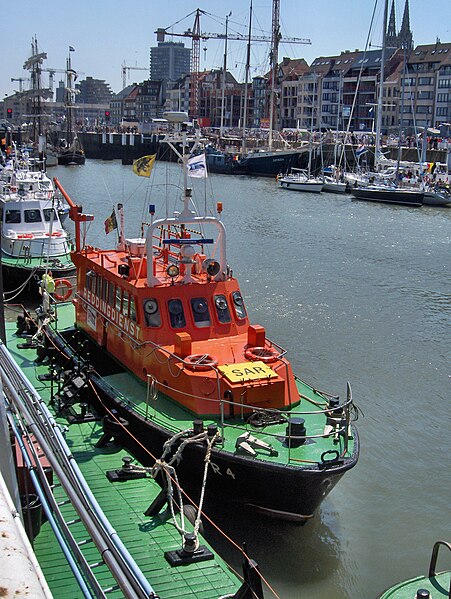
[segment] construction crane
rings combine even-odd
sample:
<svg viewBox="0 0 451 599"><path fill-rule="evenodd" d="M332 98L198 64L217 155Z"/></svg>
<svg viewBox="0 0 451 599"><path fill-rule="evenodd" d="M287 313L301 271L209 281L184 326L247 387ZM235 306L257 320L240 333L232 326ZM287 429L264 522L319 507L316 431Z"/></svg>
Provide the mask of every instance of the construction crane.
<svg viewBox="0 0 451 599"><path fill-rule="evenodd" d="M128 66L126 65L125 61L124 61L121 68L123 85L123 90L126 86L127 76L127 70L129 75L130 74L130 70L135 70L148 71L149 69L144 67L140 67L134 66L136 67Z"/></svg>
<svg viewBox="0 0 451 599"><path fill-rule="evenodd" d="M187 15L185 18L195 14L193 29L189 29L183 33L175 33L169 30L173 27L160 28L155 31L158 42L163 42L166 35L180 37L187 37L192 39L192 59L190 110L192 118L198 116L199 99L200 49L200 41L210 39L218 39L242 41L269 42L274 42L274 38L262 35L246 35L237 33L233 34L219 33L201 32L200 27L200 15L209 13L198 8L193 12ZM294 43L299 44L311 44L311 40L306 38L289 37L283 38L278 34L278 42ZM273 4L277 7L280 0L273 0ZM278 8L273 8L273 20L274 18L274 13L278 13Z"/></svg>
<svg viewBox="0 0 451 599"><path fill-rule="evenodd" d="M22 93L23 91L23 83L31 80L28 78L11 78L11 82L18 81L19 83L19 92Z"/></svg>

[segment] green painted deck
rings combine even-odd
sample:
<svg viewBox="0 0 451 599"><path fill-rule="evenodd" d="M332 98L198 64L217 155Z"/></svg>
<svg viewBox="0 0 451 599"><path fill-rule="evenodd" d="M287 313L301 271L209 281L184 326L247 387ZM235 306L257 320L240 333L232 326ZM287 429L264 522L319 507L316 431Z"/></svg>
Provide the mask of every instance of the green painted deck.
<svg viewBox="0 0 451 599"><path fill-rule="evenodd" d="M397 584L386 591L381 595L379 599L413 599L420 588L429 591L431 599L437 599L450 596L449 595L451 580L450 581L451 575L449 571L445 573L439 574L432 578L428 578L427 576L422 576Z"/></svg>
<svg viewBox="0 0 451 599"><path fill-rule="evenodd" d="M161 489L151 478L112 483L105 476L105 471L120 468L126 452L114 446L98 449L94 446L102 434L101 423L69 424L66 440L99 504L149 582L162 599L179 597L201 599L209 599L235 593L242 582L217 555L214 560L172 568L164 557L163 552L181 548L181 542L179 534L165 511L152 518L144 516L144 512ZM34 542L35 551L49 585L55 597L68 597L75 599L82 595L61 551L48 522L45 522ZM24 340L15 336L15 322L7 322L7 347L30 381L44 399L50 398L50 383L38 381L37 375L47 373L48 367L35 363L36 353L34 349L17 349ZM103 588L113 588L108 597L119 598L124 596L106 566L102 565L94 569L97 578L101 580ZM97 562L99 554L92 543L87 543L82 550L89 563ZM75 523L70 527L79 542L86 538L86 533L81 524ZM66 521L78 518L74 509L70 504L61 507ZM53 491L57 500L65 500L65 494L58 484ZM57 419L63 424L67 424L65 420ZM208 545L201 539L203 545Z"/></svg>

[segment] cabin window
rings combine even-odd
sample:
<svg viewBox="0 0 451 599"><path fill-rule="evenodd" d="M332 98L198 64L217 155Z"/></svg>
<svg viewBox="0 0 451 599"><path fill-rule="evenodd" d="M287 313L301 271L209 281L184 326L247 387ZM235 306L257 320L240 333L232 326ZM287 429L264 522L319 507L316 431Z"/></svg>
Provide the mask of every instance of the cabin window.
<svg viewBox="0 0 451 599"><path fill-rule="evenodd" d="M143 303L143 308L145 316L145 321L147 326L152 327L157 327L161 326L161 317L157 300L153 298L148 298Z"/></svg>
<svg viewBox="0 0 451 599"><path fill-rule="evenodd" d="M97 296L98 297L100 298L101 296L102 284L102 279L101 277L97 275L96 278L96 288L95 292Z"/></svg>
<svg viewBox="0 0 451 599"><path fill-rule="evenodd" d="M86 286L87 290L93 292L95 289L95 283L96 275L94 271L90 270L86 272Z"/></svg>
<svg viewBox="0 0 451 599"><path fill-rule="evenodd" d="M123 291L122 302L122 312L124 316L128 317L129 311L129 295L127 291Z"/></svg>
<svg viewBox="0 0 451 599"><path fill-rule="evenodd" d="M136 312L135 301L134 297L130 296L130 320L134 322L136 322Z"/></svg>
<svg viewBox="0 0 451 599"><path fill-rule="evenodd" d="M53 217L53 222L57 222L58 220L57 214L55 210L50 208L48 208L43 210L44 216L44 218L46 222L50 222ZM52 214L53 212L53 216L52 218Z"/></svg>
<svg viewBox="0 0 451 599"><path fill-rule="evenodd" d="M10 223L14 224L22 222L21 221L21 214L20 210L6 210L5 219L5 223Z"/></svg>
<svg viewBox="0 0 451 599"><path fill-rule="evenodd" d="M113 307L114 307L115 303L115 286L114 284L110 282L109 285L108 300L108 304Z"/></svg>
<svg viewBox="0 0 451 599"><path fill-rule="evenodd" d="M186 326L186 322L182 303L180 299L173 299L168 302L168 307L170 318L170 323L173 328L183 328Z"/></svg>
<svg viewBox="0 0 451 599"><path fill-rule="evenodd" d="M232 293L232 295L233 303L236 315L238 319L242 319L246 318L246 311L241 293L238 291L236 291Z"/></svg>
<svg viewBox="0 0 451 599"><path fill-rule="evenodd" d="M122 301L121 303L122 297L122 289L119 287L117 287L116 290L116 309L119 313L121 310L121 309Z"/></svg>
<svg viewBox="0 0 451 599"><path fill-rule="evenodd" d="M103 285L102 288L102 301L103 299L106 303L108 296L108 289L109 283L107 280L103 279L102 280Z"/></svg>
<svg viewBox="0 0 451 599"><path fill-rule="evenodd" d="M42 218L41 214L39 210L25 210L24 213L24 217L25 223L29 223L42 222Z"/></svg>
<svg viewBox="0 0 451 599"><path fill-rule="evenodd" d="M205 298L192 298L190 301L195 325L198 327L205 327L210 326L211 322L207 299Z"/></svg>
<svg viewBox="0 0 451 599"><path fill-rule="evenodd" d="M214 301L217 315L219 322L223 323L227 323L231 322L231 317L229 307L225 295L217 295L214 297Z"/></svg>

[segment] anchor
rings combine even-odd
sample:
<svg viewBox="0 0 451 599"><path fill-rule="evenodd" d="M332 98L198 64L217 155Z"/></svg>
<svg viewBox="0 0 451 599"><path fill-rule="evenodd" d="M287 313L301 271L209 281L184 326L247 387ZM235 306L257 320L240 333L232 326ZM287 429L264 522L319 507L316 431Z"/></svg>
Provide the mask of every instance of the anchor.
<svg viewBox="0 0 451 599"><path fill-rule="evenodd" d="M236 449L240 449L253 457L255 457L257 454L254 448L258 448L269 452L271 456L278 457L278 451L274 449L271 445L253 436L250 432L246 432L239 436L236 441Z"/></svg>

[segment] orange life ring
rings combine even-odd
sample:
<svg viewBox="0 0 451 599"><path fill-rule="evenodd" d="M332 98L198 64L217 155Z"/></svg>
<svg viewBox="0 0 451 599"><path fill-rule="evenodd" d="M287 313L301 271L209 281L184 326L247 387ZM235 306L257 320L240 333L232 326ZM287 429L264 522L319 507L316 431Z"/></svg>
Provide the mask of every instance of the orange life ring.
<svg viewBox="0 0 451 599"><path fill-rule="evenodd" d="M266 347L250 347L245 350L245 357L249 360L255 361L257 360L261 361L265 363L270 363L275 362L278 358L279 354L274 349Z"/></svg>
<svg viewBox="0 0 451 599"><path fill-rule="evenodd" d="M187 367L192 370L197 371L206 371L216 367L217 365L217 361L211 355L207 354L193 354L187 356L184 360Z"/></svg>
<svg viewBox="0 0 451 599"><path fill-rule="evenodd" d="M45 233L46 236L59 237L63 234L61 233L63 232L58 231L52 232L52 234L48 233L50 232Z"/></svg>
<svg viewBox="0 0 451 599"><path fill-rule="evenodd" d="M70 281L66 279L55 279L55 291L52 296L58 301L67 301L71 297L73 289ZM66 288L65 293L57 293L57 289L62 286Z"/></svg>

